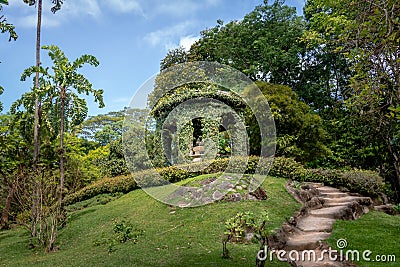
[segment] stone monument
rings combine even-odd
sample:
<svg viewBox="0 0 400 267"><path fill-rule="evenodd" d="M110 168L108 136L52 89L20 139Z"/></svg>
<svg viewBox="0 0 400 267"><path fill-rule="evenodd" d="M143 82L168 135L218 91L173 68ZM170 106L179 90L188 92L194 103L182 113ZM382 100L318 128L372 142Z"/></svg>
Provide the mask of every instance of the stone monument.
<svg viewBox="0 0 400 267"><path fill-rule="evenodd" d="M195 146L193 148L190 155L189 156L193 158L193 162L198 162L202 161L203 156L205 151L204 146L202 141L197 141Z"/></svg>

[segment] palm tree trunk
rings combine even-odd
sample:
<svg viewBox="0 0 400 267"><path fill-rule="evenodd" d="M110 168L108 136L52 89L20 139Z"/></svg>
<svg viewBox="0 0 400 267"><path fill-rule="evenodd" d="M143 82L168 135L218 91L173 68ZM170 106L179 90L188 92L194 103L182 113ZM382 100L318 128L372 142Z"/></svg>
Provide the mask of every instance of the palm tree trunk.
<svg viewBox="0 0 400 267"><path fill-rule="evenodd" d="M39 123L40 113L40 102L38 97L36 97L35 100L34 124L34 142L33 165L35 170L37 167L38 160L40 151L40 127ZM41 33L41 28L42 6L42 0L38 0L37 26L36 41L36 66L39 67L41 63L40 60ZM36 91L39 87L39 71L37 71L35 77L35 82L34 86Z"/></svg>

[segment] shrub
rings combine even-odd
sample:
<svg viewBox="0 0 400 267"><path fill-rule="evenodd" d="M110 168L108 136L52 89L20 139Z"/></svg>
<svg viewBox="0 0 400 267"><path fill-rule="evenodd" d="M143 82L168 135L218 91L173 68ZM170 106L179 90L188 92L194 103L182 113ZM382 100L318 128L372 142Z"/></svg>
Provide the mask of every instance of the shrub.
<svg viewBox="0 0 400 267"><path fill-rule="evenodd" d="M146 171L136 172L134 176L128 175L101 179L78 191L65 197L65 204L68 205L91 198L100 194L120 192L126 193L135 189L139 188L135 180L142 180L141 186L150 186L161 185L165 180L174 183L203 174L219 173L225 171L230 161L230 158L222 158L207 162L201 162L185 165L180 168L176 166L155 169L164 179L159 180L159 175L152 177L152 171ZM345 187L354 192L370 196L376 196L385 191L385 185L382 179L376 172L359 170L347 171L324 169L306 169L292 158L276 157L269 172L270 175L298 181L302 182L306 181L315 182L319 182L336 187ZM245 173L254 173L260 158L255 156L251 156L247 158L235 158L232 168L236 169L243 165L247 159L247 163ZM191 172L190 169L199 171ZM205 168L201 168L205 165L209 165Z"/></svg>
<svg viewBox="0 0 400 267"><path fill-rule="evenodd" d="M64 204L69 205L85 200L89 199L100 194L113 193L119 192L126 193L138 188L138 187L134 179L130 176L120 176L112 178L104 178L93 183L76 192L66 196L64 200Z"/></svg>
<svg viewBox="0 0 400 267"><path fill-rule="evenodd" d="M380 176L376 172L363 170L356 170L346 171L323 169L308 169L307 171L309 174L306 179L308 181L321 182L327 185L338 187L344 187L350 190L350 191L359 193L365 195L374 197L385 191L385 184Z"/></svg>
<svg viewBox="0 0 400 267"><path fill-rule="evenodd" d="M302 165L291 158L280 157L276 157L274 161L272 167L269 172L270 175L289 179L294 180L302 181L307 180L307 176L308 174L306 169Z"/></svg>
<svg viewBox="0 0 400 267"><path fill-rule="evenodd" d="M96 246L107 245L108 253L114 252L117 244L122 243L129 241L135 244L138 242L139 236L143 235L144 231L141 229L134 228L131 222L128 222L123 220L119 222L114 221L113 226L113 233L112 237L107 238L103 232L100 239L96 240L93 245Z"/></svg>

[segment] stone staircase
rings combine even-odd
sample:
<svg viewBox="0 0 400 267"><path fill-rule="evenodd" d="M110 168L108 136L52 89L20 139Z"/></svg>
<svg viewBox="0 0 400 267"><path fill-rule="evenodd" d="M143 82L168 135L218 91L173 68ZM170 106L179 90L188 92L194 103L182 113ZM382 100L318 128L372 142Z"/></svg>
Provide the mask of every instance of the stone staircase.
<svg viewBox="0 0 400 267"><path fill-rule="evenodd" d="M295 198L302 198L304 205L301 211L285 225L283 225L280 234L280 238L286 240L281 245L281 249L285 250L288 261L292 266L314 267L327 266L341 267L344 266L357 266L352 263L344 260L334 260L330 259L329 254L322 253L324 249L328 249L327 245L322 241L328 239L331 234L333 225L336 220L351 220L358 219L362 214L367 213L372 206L372 200L368 197L364 197L343 192L338 189L320 184L312 183L302 192L296 192ZM309 259L307 255L311 253L315 255L316 262L313 255ZM287 256L291 253L293 261ZM288 191L293 194L293 189ZM313 194L307 195L307 191ZM302 258L302 254L307 256Z"/></svg>

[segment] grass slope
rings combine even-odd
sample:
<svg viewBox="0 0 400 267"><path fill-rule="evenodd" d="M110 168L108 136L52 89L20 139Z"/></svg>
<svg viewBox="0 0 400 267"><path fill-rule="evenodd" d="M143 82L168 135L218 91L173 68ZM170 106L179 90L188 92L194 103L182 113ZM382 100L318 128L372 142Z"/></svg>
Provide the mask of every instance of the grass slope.
<svg viewBox="0 0 400 267"><path fill-rule="evenodd" d="M263 184L270 198L264 201L220 202L196 208L189 208L183 209L170 207L154 200L141 190L136 190L129 193L104 205L90 206L71 213L66 227L60 231L58 241L59 251L52 253L44 253L40 250L28 250L27 245L28 233L23 229L19 228L9 231L0 232L0 265L7 266L254 266L256 253L258 249L258 244L227 244L232 258L227 260L221 258L222 248L222 234L224 230L224 222L238 212L250 211L257 215L267 209L273 222L270 228L277 228L295 212L301 207L284 189L285 179L268 177ZM114 221L128 220L135 227L145 231L136 244L130 241L115 246L113 252L109 254L107 244L95 246L95 242L112 237ZM285 262L268 263L268 266L288 266Z"/></svg>
<svg viewBox="0 0 400 267"><path fill-rule="evenodd" d="M334 225L333 231L328 241L332 248L338 249L336 242L340 239L345 239L347 242L347 247L343 249L344 253L348 250L358 250L360 253L360 261L355 261L356 264L361 267L391 267L400 266L400 216L393 216L380 212L370 212L357 220L351 221L336 221ZM396 259L396 262L380 262L376 261L384 258L375 258L377 255L386 257L389 255L395 255ZM369 249L372 253L369 257L371 261L366 261L362 259L362 253Z"/></svg>

